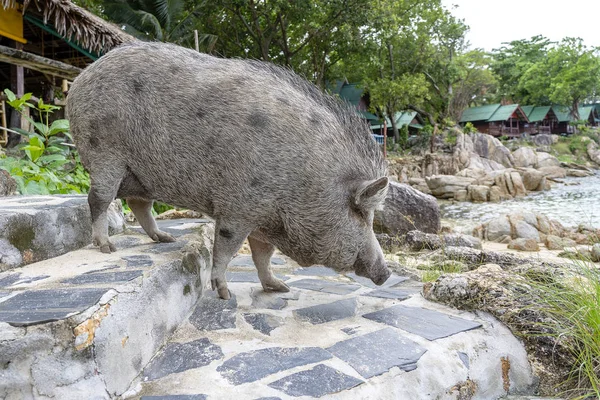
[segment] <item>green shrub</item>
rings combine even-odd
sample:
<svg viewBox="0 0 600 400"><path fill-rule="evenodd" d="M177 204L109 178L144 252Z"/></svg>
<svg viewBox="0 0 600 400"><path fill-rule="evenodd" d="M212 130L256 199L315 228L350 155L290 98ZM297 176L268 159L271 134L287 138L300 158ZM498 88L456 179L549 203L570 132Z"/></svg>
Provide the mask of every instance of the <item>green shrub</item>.
<svg viewBox="0 0 600 400"><path fill-rule="evenodd" d="M69 132L69 122L64 119L56 120L50 124L50 115L60 108L56 106L47 104L40 100L35 105L28 102L31 97L31 93L25 94L19 99L7 88L5 92L8 98L7 103L18 111L35 129L31 132L16 128L12 130L26 138L26 142L17 146L17 150L20 157L5 156L0 159L0 168L5 170L16 180L20 194L65 194L86 193L89 189L89 176L81 164L78 154L72 144L72 138ZM34 109L39 113L41 121L37 122L23 113L25 106Z"/></svg>
<svg viewBox="0 0 600 400"><path fill-rule="evenodd" d="M600 271L592 263L579 261L575 265L575 273L570 277L562 280L550 279L533 282L532 286L538 294L537 306L542 313L549 317L546 322L539 322L543 332L548 332L557 342L572 358L572 369L565 386L573 388L565 394L568 398L600 398Z"/></svg>
<svg viewBox="0 0 600 400"><path fill-rule="evenodd" d="M400 128L399 133L399 145L402 149L406 149L408 142L409 132L409 128L407 124L405 124Z"/></svg>
<svg viewBox="0 0 600 400"><path fill-rule="evenodd" d="M477 128L475 128L471 122L467 122L464 127L463 130L463 131L465 134L476 133L478 132Z"/></svg>

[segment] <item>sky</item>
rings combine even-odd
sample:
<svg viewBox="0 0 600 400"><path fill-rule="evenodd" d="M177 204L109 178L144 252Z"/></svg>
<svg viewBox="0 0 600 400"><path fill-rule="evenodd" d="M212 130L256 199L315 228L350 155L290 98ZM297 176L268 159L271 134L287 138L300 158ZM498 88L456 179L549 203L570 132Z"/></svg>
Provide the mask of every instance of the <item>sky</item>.
<svg viewBox="0 0 600 400"><path fill-rule="evenodd" d="M488 51L500 47L502 42L528 38L540 34L554 41L558 41L566 36L581 37L587 46L600 46L600 0L569 0L565 1L549 0L504 0L500 1L480 0L442 0L443 4L457 17L463 19L470 28L467 38L473 48L482 48ZM459 6L453 9L453 5Z"/></svg>

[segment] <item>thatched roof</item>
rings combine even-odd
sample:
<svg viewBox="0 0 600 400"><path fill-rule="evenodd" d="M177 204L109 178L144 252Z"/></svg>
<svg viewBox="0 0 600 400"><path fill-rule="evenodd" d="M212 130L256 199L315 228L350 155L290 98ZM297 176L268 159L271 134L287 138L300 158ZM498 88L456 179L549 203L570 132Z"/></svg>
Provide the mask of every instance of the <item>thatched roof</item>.
<svg viewBox="0 0 600 400"><path fill-rule="evenodd" d="M23 0L23 12L25 13L29 7L33 7L43 16L43 20L45 24L49 23L53 25L57 32L69 40L73 40L83 47L90 51L97 53L105 53L118 45L136 40L134 37L124 32L117 26L104 20L97 16L67 0ZM0 0L5 9L14 5L16 0Z"/></svg>

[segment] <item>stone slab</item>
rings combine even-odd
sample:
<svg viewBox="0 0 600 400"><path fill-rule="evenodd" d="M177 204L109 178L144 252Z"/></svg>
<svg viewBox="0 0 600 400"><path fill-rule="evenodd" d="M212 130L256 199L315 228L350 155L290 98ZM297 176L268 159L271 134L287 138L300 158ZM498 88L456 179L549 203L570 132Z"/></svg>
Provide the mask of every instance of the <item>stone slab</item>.
<svg viewBox="0 0 600 400"><path fill-rule="evenodd" d="M126 271L100 272L84 274L71 278L61 280L61 283L80 285L81 284L105 284L129 281L143 275L143 270L128 270Z"/></svg>
<svg viewBox="0 0 600 400"><path fill-rule="evenodd" d="M335 282L319 279L302 279L287 284L290 286L299 288L304 289L317 291L327 293L338 294L342 295L349 294L361 288L361 286L357 284L348 284L339 282Z"/></svg>
<svg viewBox="0 0 600 400"><path fill-rule="evenodd" d="M482 326L480 323L463 319L445 314L440 312L419 307L409 307L402 305L397 305L368 314L366 314L362 317L379 322L405 330L423 337L429 340L434 340L446 337L462 332L478 328Z"/></svg>
<svg viewBox="0 0 600 400"><path fill-rule="evenodd" d="M345 333L350 336L351 336L357 333L358 331L358 327L346 327L341 329L341 331Z"/></svg>
<svg viewBox="0 0 600 400"><path fill-rule="evenodd" d="M256 381L275 373L299 366L320 362L332 358L331 354L320 348L316 347L292 348L272 347L238 354L225 361L222 365L217 368L218 372L231 383L235 385Z"/></svg>
<svg viewBox="0 0 600 400"><path fill-rule="evenodd" d="M350 278L356 282L364 286L375 289L381 287L385 288L393 286L405 281L409 279L408 277L401 276L394 274L390 275L390 276L383 285L379 286L374 283L368 278L362 277L357 275L353 272L345 274Z"/></svg>
<svg viewBox="0 0 600 400"><path fill-rule="evenodd" d="M140 400L206 400L207 396L203 394L196 394L192 395L171 395L149 396L142 396Z"/></svg>
<svg viewBox="0 0 600 400"><path fill-rule="evenodd" d="M261 288L256 288L252 287L250 295L252 299L252 308L257 309L263 309L280 310L284 308L288 305L287 299L283 298L280 293L272 292L266 292Z"/></svg>
<svg viewBox="0 0 600 400"><path fill-rule="evenodd" d="M229 300L221 300L214 291L209 292L200 299L194 311L189 318L190 323L200 330L212 331L213 330L230 329L236 327L236 320L237 302L236 298L233 294Z"/></svg>
<svg viewBox="0 0 600 400"><path fill-rule="evenodd" d="M146 253L151 253L155 254L162 253L169 253L180 250L187 244L187 240L178 239L177 241L173 242L154 243L148 248L143 251Z"/></svg>
<svg viewBox="0 0 600 400"><path fill-rule="evenodd" d="M69 316L83 311L97 303L103 294L110 290L106 288L78 288L72 289L32 290L23 292L14 296L0 304L0 322L6 322L15 326L26 326L63 319Z"/></svg>
<svg viewBox="0 0 600 400"><path fill-rule="evenodd" d="M126 256L121 258L121 259L126 261L127 268L149 267L153 265L153 261L151 257L147 255L133 255L131 256Z"/></svg>
<svg viewBox="0 0 600 400"><path fill-rule="evenodd" d="M369 292L362 294L363 296L374 297L389 299L404 300L410 297L410 293L405 291L393 288L378 288L380 289L375 289Z"/></svg>
<svg viewBox="0 0 600 400"><path fill-rule="evenodd" d="M185 371L190 369L197 368L208 365L213 361L223 358L223 353L220 347L212 343L206 338L200 339L185 343L170 343L159 353L143 371L143 376L149 380L155 380L171 374Z"/></svg>
<svg viewBox="0 0 600 400"><path fill-rule="evenodd" d="M311 276L337 276L340 274L331 268L323 266L312 266L305 268L299 268L293 271L294 275Z"/></svg>
<svg viewBox="0 0 600 400"><path fill-rule="evenodd" d="M48 259L83 247L91 243L91 218L86 195L54 195L52 196L17 196L0 198L0 271L8 270L31 263ZM124 220L120 201L116 200L108 208L109 231L111 235L122 232L124 228Z"/></svg>
<svg viewBox="0 0 600 400"><path fill-rule="evenodd" d="M25 284L45 279L49 277L48 275L42 275L31 277L23 276L21 272L9 272L11 273L0 274L0 288L8 288L14 285L19 284Z"/></svg>
<svg viewBox="0 0 600 400"><path fill-rule="evenodd" d="M259 313L244 313L244 319L256 330L266 335L270 336L271 331L275 329L283 324L283 319L269 314Z"/></svg>
<svg viewBox="0 0 600 400"><path fill-rule="evenodd" d="M269 384L270 387L282 391L288 395L296 397L305 396L309 396L313 398L319 398L326 395L330 395L345 390L350 389L364 383L363 381L345 374L335 369L325 365L320 364L309 370L303 371L288 376Z"/></svg>
<svg viewBox="0 0 600 400"><path fill-rule="evenodd" d="M238 271L231 271L226 272L226 277L228 282L237 282L256 283L260 283L260 280L256 271L245 272L245 271L240 272ZM276 274L275 276L280 279L285 281L289 279L289 277L284 276Z"/></svg>
<svg viewBox="0 0 600 400"><path fill-rule="evenodd" d="M156 222L159 229L168 233L176 237L188 234L197 234L199 229L204 225L213 221L201 218L199 219L193 218L195 219L183 219L161 220L157 220ZM145 231L138 224L134 224L127 226L131 229L139 233L146 235Z"/></svg>
<svg viewBox="0 0 600 400"><path fill-rule="evenodd" d="M391 328L384 329L360 336L357 336L338 343L327 349L332 354L349 364L362 376L367 379L384 373L388 371L393 367L397 367L405 371L410 371L416 369L418 360L427 351L423 347L403 336L397 331Z"/></svg>
<svg viewBox="0 0 600 400"><path fill-rule="evenodd" d="M350 298L337 301L294 310L294 315L299 319L307 321L314 325L320 324L333 321L351 317L356 314L357 306L357 302L356 298Z"/></svg>
<svg viewBox="0 0 600 400"><path fill-rule="evenodd" d="M234 257L228 266L233 267L254 267L254 263L251 256L247 255L241 255ZM280 257L274 256L276 257L272 257L270 261L272 265L284 265L286 264L285 260Z"/></svg>

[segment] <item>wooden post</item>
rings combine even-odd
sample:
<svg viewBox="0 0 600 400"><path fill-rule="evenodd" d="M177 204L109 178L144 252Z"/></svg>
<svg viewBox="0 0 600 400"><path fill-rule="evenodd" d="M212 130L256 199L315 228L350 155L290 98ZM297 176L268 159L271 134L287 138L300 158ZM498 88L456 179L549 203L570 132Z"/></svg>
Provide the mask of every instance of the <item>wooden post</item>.
<svg viewBox="0 0 600 400"><path fill-rule="evenodd" d="M384 138L384 147L383 151L384 155L384 160L387 156L387 122L384 117L384 130L383 134Z"/></svg>
<svg viewBox="0 0 600 400"><path fill-rule="evenodd" d="M194 30L195 49L198 53L199 51L199 42L198 31L196 30Z"/></svg>

